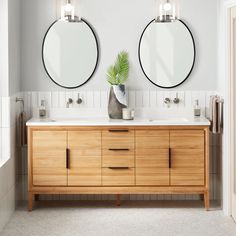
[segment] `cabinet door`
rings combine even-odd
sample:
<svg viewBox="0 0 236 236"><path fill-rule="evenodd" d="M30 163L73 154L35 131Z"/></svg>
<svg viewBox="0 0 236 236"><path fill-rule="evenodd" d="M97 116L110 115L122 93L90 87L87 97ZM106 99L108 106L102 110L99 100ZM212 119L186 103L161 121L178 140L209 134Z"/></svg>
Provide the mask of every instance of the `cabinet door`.
<svg viewBox="0 0 236 236"><path fill-rule="evenodd" d="M169 131L154 131L145 130L141 131L136 131L136 185L141 185L158 186L169 185Z"/></svg>
<svg viewBox="0 0 236 236"><path fill-rule="evenodd" d="M69 131L68 134L69 161L68 178L68 186L96 186L101 185L101 131Z"/></svg>
<svg viewBox="0 0 236 236"><path fill-rule="evenodd" d="M67 137L67 131L33 131L32 136L33 143L32 144L32 167L33 185L40 186L67 186L67 178L66 159Z"/></svg>
<svg viewBox="0 0 236 236"><path fill-rule="evenodd" d="M172 164L171 166L170 181L172 186L201 186L205 184L205 165L204 144L205 140L204 135L204 131L198 130L188 130L186 131L170 131L171 162Z"/></svg>

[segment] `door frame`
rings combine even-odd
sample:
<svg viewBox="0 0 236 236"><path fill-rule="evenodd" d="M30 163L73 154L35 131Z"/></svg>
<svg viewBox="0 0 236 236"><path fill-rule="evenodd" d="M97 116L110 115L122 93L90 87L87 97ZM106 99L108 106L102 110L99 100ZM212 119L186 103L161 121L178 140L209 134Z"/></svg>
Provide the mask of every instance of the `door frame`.
<svg viewBox="0 0 236 236"><path fill-rule="evenodd" d="M233 127L235 126L234 122L235 114L235 104L233 92L232 88L234 84L231 74L231 51L230 53L231 45L231 20L230 16L231 8L236 6L236 0L219 0L219 9L218 7L219 21L218 33L219 39L219 59L218 63L223 66L219 66L219 78L222 78L222 83L219 79L220 86L219 84L220 92L223 96L225 100L224 111L224 123L223 146L223 165L222 169L223 173L223 211L225 215L230 216L232 215L232 195L233 187L232 183L233 171L232 164L234 156L235 150L234 146L235 140L235 133Z"/></svg>

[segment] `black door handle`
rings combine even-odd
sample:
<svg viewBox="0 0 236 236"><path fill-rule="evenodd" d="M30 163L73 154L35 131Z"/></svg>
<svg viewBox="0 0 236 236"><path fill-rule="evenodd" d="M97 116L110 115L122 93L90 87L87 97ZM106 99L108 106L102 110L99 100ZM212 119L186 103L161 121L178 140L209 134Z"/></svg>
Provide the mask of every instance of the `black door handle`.
<svg viewBox="0 0 236 236"><path fill-rule="evenodd" d="M66 168L69 169L70 167L70 151L67 147L66 152Z"/></svg>
<svg viewBox="0 0 236 236"><path fill-rule="evenodd" d="M128 167L109 167L109 169L114 170L128 170L130 168Z"/></svg>
<svg viewBox="0 0 236 236"><path fill-rule="evenodd" d="M129 151L129 149L111 149L113 148L109 149L109 151Z"/></svg>
<svg viewBox="0 0 236 236"><path fill-rule="evenodd" d="M109 132L118 133L120 132L123 133L129 132L129 130L109 130Z"/></svg>
<svg viewBox="0 0 236 236"><path fill-rule="evenodd" d="M172 157L171 148L169 148L169 169L173 168L172 167Z"/></svg>

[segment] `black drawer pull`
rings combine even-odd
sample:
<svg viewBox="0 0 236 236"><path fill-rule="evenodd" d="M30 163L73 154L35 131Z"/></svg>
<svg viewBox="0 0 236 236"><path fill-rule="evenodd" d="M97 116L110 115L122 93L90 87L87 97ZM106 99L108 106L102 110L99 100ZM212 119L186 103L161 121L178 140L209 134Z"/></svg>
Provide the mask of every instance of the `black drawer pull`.
<svg viewBox="0 0 236 236"><path fill-rule="evenodd" d="M130 131L128 130L109 130L109 132L116 133L126 133Z"/></svg>
<svg viewBox="0 0 236 236"><path fill-rule="evenodd" d="M70 157L70 151L67 147L66 152L66 168L69 169L70 167L70 159L69 161Z"/></svg>
<svg viewBox="0 0 236 236"><path fill-rule="evenodd" d="M128 167L109 167L109 169L114 170L128 170L130 168Z"/></svg>
<svg viewBox="0 0 236 236"><path fill-rule="evenodd" d="M173 168L172 167L172 161L171 148L169 148L169 169Z"/></svg>
<svg viewBox="0 0 236 236"><path fill-rule="evenodd" d="M131 149L111 149L113 148L109 149L109 151L129 151Z"/></svg>

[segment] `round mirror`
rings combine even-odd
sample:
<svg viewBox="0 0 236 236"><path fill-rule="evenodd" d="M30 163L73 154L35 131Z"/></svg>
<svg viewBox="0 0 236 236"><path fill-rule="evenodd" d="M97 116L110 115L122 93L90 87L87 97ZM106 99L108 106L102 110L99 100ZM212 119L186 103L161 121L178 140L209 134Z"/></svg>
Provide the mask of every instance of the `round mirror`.
<svg viewBox="0 0 236 236"><path fill-rule="evenodd" d="M95 71L98 63L99 52L98 49L98 42L95 34L91 26L83 19L81 21L77 22L60 21L60 20L53 23L48 30L44 38L42 50L42 54L43 62L46 72L53 82L62 87L70 89L79 87L83 85L91 78Z"/></svg>
<svg viewBox="0 0 236 236"><path fill-rule="evenodd" d="M188 78L192 71L194 66L195 58L195 48L194 39L191 32L184 22L180 20L170 23L159 23L152 20L147 26L143 32L140 40L139 47L139 58L142 69L146 77L155 85L162 88L173 88L178 86L184 82Z"/></svg>

